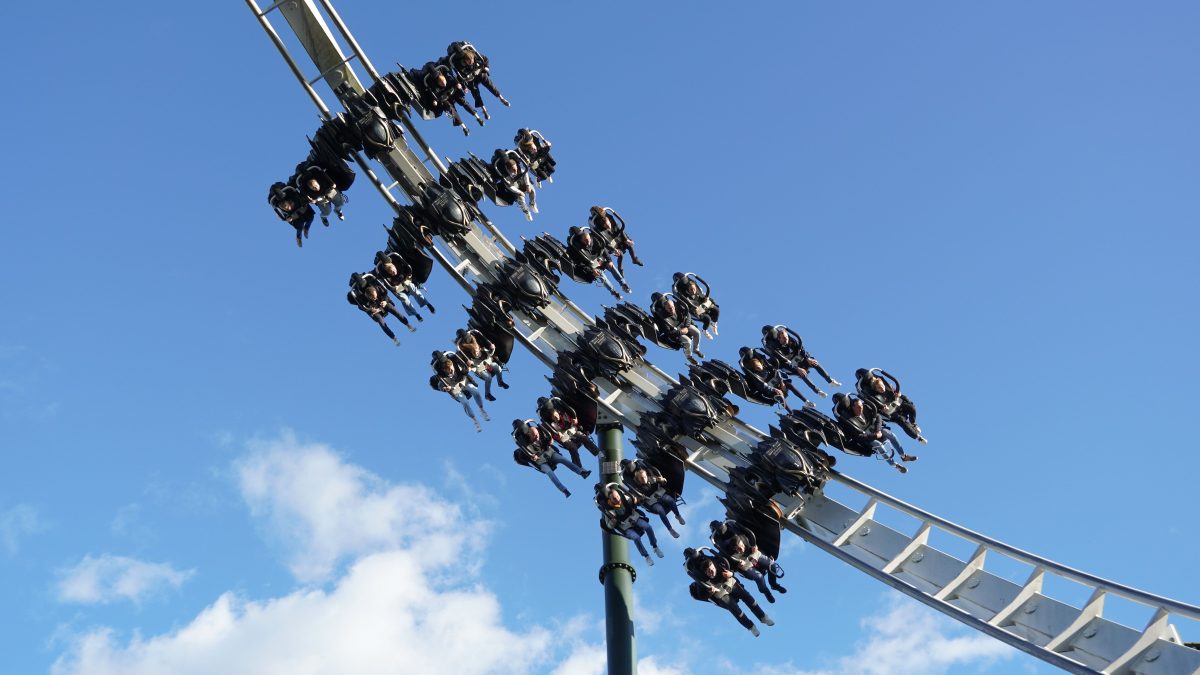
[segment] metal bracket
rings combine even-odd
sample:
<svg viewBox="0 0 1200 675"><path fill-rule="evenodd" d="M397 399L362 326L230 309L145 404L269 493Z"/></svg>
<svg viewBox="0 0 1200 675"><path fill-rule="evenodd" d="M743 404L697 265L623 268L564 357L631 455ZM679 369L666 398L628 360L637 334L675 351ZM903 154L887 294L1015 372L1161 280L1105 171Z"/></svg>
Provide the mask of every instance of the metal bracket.
<svg viewBox="0 0 1200 675"><path fill-rule="evenodd" d="M636 569L627 563L619 562L610 562L600 567L599 574L599 582L603 585L609 572L613 569L625 569L631 574L631 583L636 581L637 576Z"/></svg>

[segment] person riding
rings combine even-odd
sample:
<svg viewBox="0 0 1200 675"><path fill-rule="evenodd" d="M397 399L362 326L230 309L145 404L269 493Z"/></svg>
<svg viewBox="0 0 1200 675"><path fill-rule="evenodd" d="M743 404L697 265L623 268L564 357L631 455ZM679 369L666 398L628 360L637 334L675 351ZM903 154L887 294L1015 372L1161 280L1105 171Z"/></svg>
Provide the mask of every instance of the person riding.
<svg viewBox="0 0 1200 675"><path fill-rule="evenodd" d="M815 369L832 387L840 387L841 383L830 376L821 365L804 347L803 340L795 331L783 325L768 326L762 326L762 345L778 362L779 366L785 370L800 377L815 393L823 398L828 395L809 379L808 372L810 368Z"/></svg>
<svg viewBox="0 0 1200 675"><path fill-rule="evenodd" d="M453 125L460 128L466 136L470 133L457 111L456 106L460 106L472 114L482 127L483 121L465 99L464 89L454 76L450 66L434 62L430 62L413 73L412 79L418 82L421 90L420 104L436 116L446 113L451 117Z"/></svg>
<svg viewBox="0 0 1200 675"><path fill-rule="evenodd" d="M335 212L339 220L345 220L342 209L348 202L348 197L338 189L336 183L321 166L311 162L295 178L295 183L303 195L314 205L319 209L324 227L330 226L328 217L331 211Z"/></svg>
<svg viewBox="0 0 1200 675"><path fill-rule="evenodd" d="M608 533L618 535L632 541L649 566L653 566L654 562L641 540L642 535L648 536L654 553L661 559L665 556L658 547L656 537L647 517L636 505L636 497L625 487L617 483L609 483L602 486L597 484L595 501L601 512L601 528Z"/></svg>
<svg viewBox="0 0 1200 675"><path fill-rule="evenodd" d="M428 302L421 286L414 281L414 269L400 253L377 251L374 259L376 276L392 293L398 300L408 315L422 322L423 318L414 306L412 300L415 299L418 305L427 309L432 313L436 313L436 308Z"/></svg>
<svg viewBox="0 0 1200 675"><path fill-rule="evenodd" d="M672 293L687 306L690 316L695 320L700 321L703 332L712 340L718 333L717 323L721 309L711 297L710 288L704 280L694 273L677 272L673 276ZM708 331L711 325L711 333Z"/></svg>
<svg viewBox="0 0 1200 675"><path fill-rule="evenodd" d="M917 413L913 402L900 391L900 382L888 372L878 368L858 369L856 373L856 388L860 397L872 403L878 410L882 417L900 426L907 435L923 444L928 443L916 421Z"/></svg>
<svg viewBox="0 0 1200 675"><path fill-rule="evenodd" d="M447 49L447 60L463 87L472 93L475 107L481 111L486 119L490 119L490 115L485 106L481 97L480 86L486 87L506 108L511 106L510 102L503 97L490 78L489 61L487 57L479 53L473 45L468 42L460 41L451 43Z"/></svg>
<svg viewBox="0 0 1200 675"><path fill-rule="evenodd" d="M658 469L643 460L621 460L623 483L628 489L647 510L659 516L667 530L674 538L679 538L679 533L675 530L667 517L668 513L673 514L680 525L686 524L679 511L677 496L668 491L666 479Z"/></svg>
<svg viewBox="0 0 1200 675"><path fill-rule="evenodd" d="M512 424L513 428L512 436L517 445L513 459L519 464L530 467L548 476L549 480L568 498L572 495L555 474L555 470L559 465L564 466L584 479L590 477L591 471L583 469L576 463L569 460L556 451L552 445L552 433L548 428L534 420L525 420L515 419Z"/></svg>
<svg viewBox="0 0 1200 675"><path fill-rule="evenodd" d="M595 205L589 208L588 227L601 239L612 256L616 258L617 271L624 274L623 262L625 253L629 254L631 261L638 266L644 266L643 262L637 257L634 247L634 242L627 234L624 221L612 208ZM622 226L618 229L616 224L618 221Z"/></svg>
<svg viewBox="0 0 1200 675"><path fill-rule="evenodd" d="M536 190L528 174L528 168L517 151L498 149L493 154L491 164L497 194L506 200L517 204L528 220L532 221L534 213L538 213L536 198Z"/></svg>
<svg viewBox="0 0 1200 675"><path fill-rule="evenodd" d="M742 369L744 378L754 394L763 398L772 398L787 411L792 411L786 400L789 391L802 400L805 406L815 407L814 403L809 400L792 384L791 380L773 361L770 357L759 349L744 347L739 350L739 364Z"/></svg>
<svg viewBox="0 0 1200 675"><path fill-rule="evenodd" d="M593 280L599 280L614 297L619 300L621 296L605 274L606 270L611 270L625 292L630 292L630 288L626 283L624 278L614 266L608 255L608 251L603 241L593 235L592 231L586 227L574 227L570 228L567 244L569 256L574 263L577 270L590 270Z"/></svg>
<svg viewBox="0 0 1200 675"><path fill-rule="evenodd" d="M469 372L483 380L484 384L484 398L489 401L496 401L491 392L491 384L494 377L501 388L508 389L509 385L504 382L502 374L505 367L495 359L496 346L477 329L460 329L456 332L455 343L458 352L463 358Z"/></svg>
<svg viewBox="0 0 1200 675"><path fill-rule="evenodd" d="M411 331L416 330L405 317L398 312L389 297L385 286L371 273L360 274L356 273L351 274L349 283L350 289L347 294L347 301L365 313L380 326L383 331L399 347L401 342L387 324L386 319L389 314L395 317Z"/></svg>
<svg viewBox="0 0 1200 675"><path fill-rule="evenodd" d="M303 247L303 239L308 237L309 230L316 213L311 204L296 187L282 182L276 182L270 187L268 201L278 217L292 226L296 231L296 242L298 247Z"/></svg>
<svg viewBox="0 0 1200 675"><path fill-rule="evenodd" d="M477 384L471 376L467 365L462 356L456 352L433 351L431 362L435 374L430 378L430 385L433 389L445 392L462 405L465 412L472 421L478 433L483 429L469 404L473 398L484 420L490 421L480 396Z"/></svg>
<svg viewBox="0 0 1200 675"><path fill-rule="evenodd" d="M745 604L760 622L768 626L773 626L774 622L757 603L753 597L734 576L731 563L726 557L714 551L703 549L686 548L683 553L685 558L685 568L689 577L694 580L689 587L690 596L699 601L710 602L730 612L738 622L756 637L760 635L758 628L745 614L738 605L739 601Z"/></svg>
<svg viewBox="0 0 1200 675"><path fill-rule="evenodd" d="M551 155L550 150L552 145L539 131L526 128L522 128L517 131L514 141L516 148L540 187L543 181L553 182L552 176L556 167L556 162Z"/></svg>
<svg viewBox="0 0 1200 675"><path fill-rule="evenodd" d="M906 462L917 461L917 457L905 453L894 433L883 424L883 419L872 406L866 405L863 400L851 395L839 393L834 395L834 415L837 423L851 442L862 447L869 447L872 453L882 458L901 473L907 473L908 468L895 462L895 455L899 453L901 461Z"/></svg>
<svg viewBox="0 0 1200 675"><path fill-rule="evenodd" d="M660 340L670 344L678 342L683 350L688 361L696 363L694 354L703 358L704 354L699 350L700 332L691 322L689 316L678 311L674 298L671 294L653 293L651 299L651 313Z"/></svg>
<svg viewBox="0 0 1200 675"><path fill-rule="evenodd" d="M754 533L735 520L715 521L710 521L710 539L719 552L728 558L737 573L755 582L758 589L771 604L775 602L771 589L783 594L788 590L777 582L782 570L774 560L758 549Z"/></svg>
<svg viewBox="0 0 1200 675"><path fill-rule="evenodd" d="M539 417L544 425L550 429L553 439L569 453L576 464L580 464L579 446L586 447L593 456L599 456L600 448L591 437L580 428L577 414L573 408L559 397L539 397L536 402Z"/></svg>

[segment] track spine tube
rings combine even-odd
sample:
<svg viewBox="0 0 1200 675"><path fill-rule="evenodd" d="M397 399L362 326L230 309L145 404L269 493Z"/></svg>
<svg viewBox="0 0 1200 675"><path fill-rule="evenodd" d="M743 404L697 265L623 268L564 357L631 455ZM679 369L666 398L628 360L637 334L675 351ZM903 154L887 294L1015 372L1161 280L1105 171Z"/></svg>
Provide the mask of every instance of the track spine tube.
<svg viewBox="0 0 1200 675"><path fill-rule="evenodd" d="M605 600L607 659L608 675L637 675L636 637L633 616L633 569L630 564L628 540L623 537L602 531L604 561L601 571ZM620 463L623 455L623 428L616 422L601 422L597 430L600 440L601 453L600 458L601 485L621 481Z"/></svg>

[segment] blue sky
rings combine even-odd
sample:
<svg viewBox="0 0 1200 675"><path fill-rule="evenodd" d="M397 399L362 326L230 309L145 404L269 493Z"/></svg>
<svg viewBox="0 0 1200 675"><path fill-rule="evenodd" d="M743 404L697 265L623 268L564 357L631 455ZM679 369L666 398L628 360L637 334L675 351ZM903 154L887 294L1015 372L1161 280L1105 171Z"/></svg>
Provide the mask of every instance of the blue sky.
<svg viewBox="0 0 1200 675"><path fill-rule="evenodd" d="M8 193L0 288L0 601L9 620L0 637L0 673L308 672L418 672L429 662L482 673L505 664L520 672L595 673L602 663L597 517L582 488L567 502L541 477L512 463L506 421L528 415L545 388L541 367L521 353L485 433L476 435L455 404L427 389L427 359L464 321L462 292L439 272L428 287L440 311L397 349L343 300L347 274L369 264L390 213L364 183L353 189L346 222L315 230L302 251L264 203L266 186L289 175L318 121L313 109L242 2L197 5L87 4L62 15L30 3L0 9L11 34L0 48L10 68L3 129ZM488 211L510 236L565 232L599 202L623 214L646 264L629 275L638 299L664 287L676 269L699 272L724 309L720 337L706 352L728 360L768 322L792 324L838 378L877 364L899 375L918 404L930 444L903 478L877 462L842 461L849 474L964 525L1095 574L1195 603L1195 477L1200 467L1188 428L1200 403L1195 362L1200 91L1199 8L1182 2L1143 7L1118 2L689 4L686 10L623 2L596 5L463 3L451 6L342 3L341 12L377 65L419 65L464 38L491 56L494 78L513 105L465 140L442 119L421 126L441 155L488 154L526 125L553 140L560 169L532 225L512 209ZM798 542L784 549L790 593L769 609L778 623L755 641L722 612L689 599L679 553L718 512L711 491L689 485L689 526L636 585L644 672L727 672L751 665L781 673L927 672L1050 672L1037 661L974 637ZM567 287L570 296L594 311L606 300L600 288ZM680 370L680 355L652 349L651 361ZM766 423L770 411L745 405L749 422Z"/></svg>

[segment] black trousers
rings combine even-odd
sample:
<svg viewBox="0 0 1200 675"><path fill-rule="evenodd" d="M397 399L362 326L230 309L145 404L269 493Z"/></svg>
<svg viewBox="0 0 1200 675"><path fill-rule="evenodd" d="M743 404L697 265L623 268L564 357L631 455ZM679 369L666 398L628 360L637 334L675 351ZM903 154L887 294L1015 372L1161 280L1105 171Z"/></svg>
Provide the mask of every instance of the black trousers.
<svg viewBox="0 0 1200 675"><path fill-rule="evenodd" d="M746 628L751 629L754 625L738 605L738 601L742 601L760 621L765 617L765 613L745 587L740 582L735 584L729 595L723 598L711 598L712 602L730 612L738 622Z"/></svg>

